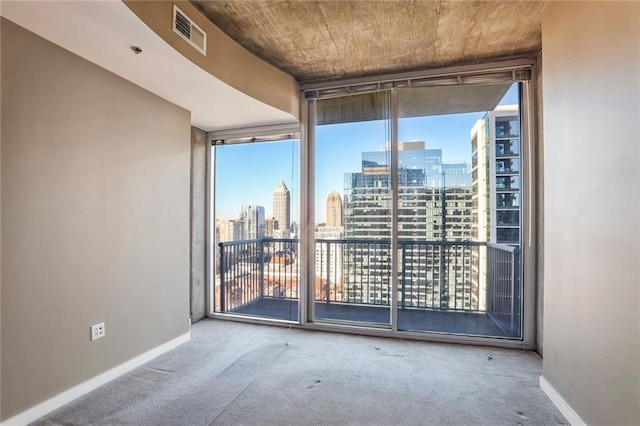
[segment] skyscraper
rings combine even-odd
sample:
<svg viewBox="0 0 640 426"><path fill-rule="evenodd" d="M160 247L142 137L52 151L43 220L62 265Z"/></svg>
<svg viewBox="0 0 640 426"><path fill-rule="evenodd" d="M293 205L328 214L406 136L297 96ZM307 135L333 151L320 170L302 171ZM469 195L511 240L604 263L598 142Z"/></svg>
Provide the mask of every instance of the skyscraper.
<svg viewBox="0 0 640 426"><path fill-rule="evenodd" d="M276 220L272 217L265 219L265 236L269 237L273 237L274 235L275 226Z"/></svg>
<svg viewBox="0 0 640 426"><path fill-rule="evenodd" d="M473 209L473 238L478 241L515 245L520 245L520 147L519 114L517 105L497 106L494 111L487 112L483 118L478 120L471 130ZM479 295L478 304L480 310L485 308L483 295L485 291L487 276L486 266L488 253L484 247L473 254L472 263L472 288L477 289L473 293Z"/></svg>
<svg viewBox="0 0 640 426"><path fill-rule="evenodd" d="M326 205L326 226L332 228L337 228L343 226L343 208L341 196L335 191L329 194L327 198Z"/></svg>
<svg viewBox="0 0 640 426"><path fill-rule="evenodd" d="M217 220L216 222L217 242L235 241L242 239L242 221L234 220Z"/></svg>
<svg viewBox="0 0 640 426"><path fill-rule="evenodd" d="M241 205L241 219L243 226L242 239L257 239L265 237L265 211L263 206L257 205Z"/></svg>
<svg viewBox="0 0 640 426"><path fill-rule="evenodd" d="M477 121L471 131L473 179L474 197L474 216L476 216L474 236L477 240L505 244L518 245L520 241L520 151L519 114L517 105L498 106L494 111L487 112L483 118Z"/></svg>
<svg viewBox="0 0 640 426"><path fill-rule="evenodd" d="M398 158L398 200L392 198L389 150L362 153L362 172L345 174L344 223L346 239L380 239L381 243L364 243L362 247L356 244L349 246L344 253L346 293L348 299L368 303L389 304L389 279L391 270L389 241L391 237L392 205L398 202L398 239L411 243L404 243L402 268L410 274L415 289L402 300L406 306L449 308L471 307L470 286L458 284L470 282L470 269L463 250L444 250L437 241L463 241L472 239L471 217L472 213L471 175L467 163L443 164L441 149L425 149L425 142L399 143ZM367 263L366 277L359 276L360 272L349 272L349 265Z"/></svg>
<svg viewBox="0 0 640 426"><path fill-rule="evenodd" d="M324 300L328 297L336 301L341 301L343 296L342 288L343 284L343 255L342 244L334 242L343 238L343 209L342 198L337 192L333 191L327 196L325 224L316 228L315 236L316 240L315 268L316 276L316 298L319 300Z"/></svg>
<svg viewBox="0 0 640 426"><path fill-rule="evenodd" d="M274 228L276 230L289 230L291 225L290 220L290 192L282 179L274 191L273 196L273 216L276 222Z"/></svg>
<svg viewBox="0 0 640 426"><path fill-rule="evenodd" d="M440 241L456 241L469 240L473 237L470 220L472 212L471 199L471 176L468 163L442 163L442 149L425 149L424 141L400 143L398 155L398 222L398 237L402 239ZM347 173L345 177L344 222L346 238L390 238L391 206L391 194L390 155L388 151L362 152L362 172Z"/></svg>

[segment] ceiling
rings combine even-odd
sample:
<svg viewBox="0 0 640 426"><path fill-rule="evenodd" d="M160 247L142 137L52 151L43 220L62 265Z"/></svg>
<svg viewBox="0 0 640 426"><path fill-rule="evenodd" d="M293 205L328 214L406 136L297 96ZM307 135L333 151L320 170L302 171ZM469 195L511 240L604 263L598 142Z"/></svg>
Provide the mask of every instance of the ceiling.
<svg viewBox="0 0 640 426"><path fill-rule="evenodd" d="M407 71L515 56L536 52L541 46L540 12L545 2L515 1L392 0L384 1L327 1L293 0L210 1L192 0L194 4L216 25L254 54L295 77L299 82L338 79ZM206 131L295 122L296 117L256 100L217 79L187 59L162 40L120 1L69 2L65 1L24 2L2 1L2 16L78 55L190 111L193 125ZM129 47L134 44L142 47L144 53L135 56Z"/></svg>
<svg viewBox="0 0 640 426"><path fill-rule="evenodd" d="M349 78L395 72L400 72L524 55L535 52L541 48L541 24L540 13L545 1L471 1L449 0L325 1L296 0L284 1L245 0L235 1L208 0L191 0L216 26L251 52L293 76L300 82Z"/></svg>
<svg viewBox="0 0 640 426"><path fill-rule="evenodd" d="M0 1L2 16L54 43L191 112L191 124L206 131L295 122L296 118L289 114L259 101L232 87L197 66L164 41L143 22L121 1ZM131 51L132 44L141 47L143 52L138 55Z"/></svg>

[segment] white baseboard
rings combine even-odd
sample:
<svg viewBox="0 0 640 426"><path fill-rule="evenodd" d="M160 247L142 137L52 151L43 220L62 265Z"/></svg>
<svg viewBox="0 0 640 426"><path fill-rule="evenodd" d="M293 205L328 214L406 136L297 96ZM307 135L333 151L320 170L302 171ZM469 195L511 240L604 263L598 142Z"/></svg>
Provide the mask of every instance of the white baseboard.
<svg viewBox="0 0 640 426"><path fill-rule="evenodd" d="M34 421L60 407L138 367L186 342L191 339L191 331L169 341L146 352L97 376L71 388L1 423L4 426L22 426Z"/></svg>
<svg viewBox="0 0 640 426"><path fill-rule="evenodd" d="M586 424L566 401L553 387L543 376L540 376L539 381L539 386L572 426L586 426Z"/></svg>

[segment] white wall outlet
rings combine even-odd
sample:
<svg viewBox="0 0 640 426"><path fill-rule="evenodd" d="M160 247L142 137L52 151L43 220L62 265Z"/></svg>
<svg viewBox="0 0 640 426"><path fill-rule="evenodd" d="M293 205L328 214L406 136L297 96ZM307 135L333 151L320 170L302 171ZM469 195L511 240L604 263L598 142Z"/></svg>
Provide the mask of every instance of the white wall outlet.
<svg viewBox="0 0 640 426"><path fill-rule="evenodd" d="M91 326L91 341L101 338L105 336L105 324L103 321L102 323L96 324Z"/></svg>

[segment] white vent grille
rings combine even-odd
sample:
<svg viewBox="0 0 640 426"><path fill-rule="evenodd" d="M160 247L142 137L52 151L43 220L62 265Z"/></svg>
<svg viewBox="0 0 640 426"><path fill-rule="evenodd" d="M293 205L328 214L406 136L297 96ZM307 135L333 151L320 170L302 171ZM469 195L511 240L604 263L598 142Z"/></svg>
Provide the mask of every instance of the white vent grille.
<svg viewBox="0 0 640 426"><path fill-rule="evenodd" d="M203 54L206 55L206 33L191 20L187 15L174 5L173 12L173 30L195 48Z"/></svg>

